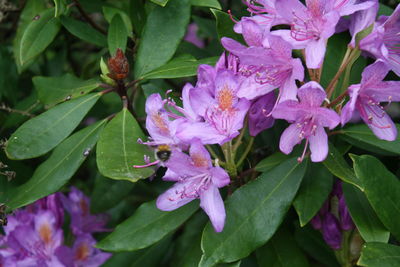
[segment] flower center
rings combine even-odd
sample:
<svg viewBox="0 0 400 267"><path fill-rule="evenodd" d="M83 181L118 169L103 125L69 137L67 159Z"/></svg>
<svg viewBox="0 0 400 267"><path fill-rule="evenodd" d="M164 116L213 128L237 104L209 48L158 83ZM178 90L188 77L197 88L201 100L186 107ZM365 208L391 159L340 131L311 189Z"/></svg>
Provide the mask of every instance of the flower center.
<svg viewBox="0 0 400 267"><path fill-rule="evenodd" d="M219 92L217 96L218 104L219 109L224 110L230 110L233 108L234 96L234 95L231 89L226 85L224 85L223 89L220 91Z"/></svg>
<svg viewBox="0 0 400 267"><path fill-rule="evenodd" d="M165 121L163 117L161 116L161 112L156 112L158 113L153 113L151 117L155 125L160 131L161 132L165 134L169 134L169 130L168 126Z"/></svg>
<svg viewBox="0 0 400 267"><path fill-rule="evenodd" d="M79 261L84 261L88 258L89 254L89 250L88 246L86 242L84 242L80 244L75 254L75 259Z"/></svg>
<svg viewBox="0 0 400 267"><path fill-rule="evenodd" d="M45 223L40 226L39 233L40 238L42 239L45 244L49 244L51 242L52 232L50 225L47 223Z"/></svg>
<svg viewBox="0 0 400 267"><path fill-rule="evenodd" d="M320 32L317 26L317 18L307 15L305 16L307 17L297 15L293 10L293 15L294 17L293 22L291 25L291 37L298 41L314 40L318 40L320 37Z"/></svg>
<svg viewBox="0 0 400 267"><path fill-rule="evenodd" d="M206 167L204 168L208 167L208 163L207 159L202 156L202 155L198 153L195 153L191 155L191 158L193 162L193 165L196 167Z"/></svg>
<svg viewBox="0 0 400 267"><path fill-rule="evenodd" d="M254 79L256 83L263 84L270 84L276 86L280 86L288 77L291 74L292 68L284 65L257 66L251 65L249 66L241 66L239 71L243 76L248 77L254 74Z"/></svg>

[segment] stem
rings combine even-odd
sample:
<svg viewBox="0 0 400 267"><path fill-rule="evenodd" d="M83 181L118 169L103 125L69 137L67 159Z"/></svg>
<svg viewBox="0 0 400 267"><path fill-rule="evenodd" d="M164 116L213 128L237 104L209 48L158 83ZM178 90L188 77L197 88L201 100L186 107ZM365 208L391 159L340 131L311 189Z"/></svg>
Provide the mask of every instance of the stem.
<svg viewBox="0 0 400 267"><path fill-rule="evenodd" d="M19 110L14 109L7 106L4 103L0 105L0 110L2 110L12 113L17 113L31 118L35 117L35 115L25 111Z"/></svg>
<svg viewBox="0 0 400 267"><path fill-rule="evenodd" d="M249 143L248 144L244 152L239 160L236 165L236 167L239 167L243 162L246 158L254 142L254 137L250 137Z"/></svg>
<svg viewBox="0 0 400 267"><path fill-rule="evenodd" d="M222 144L222 150L223 150L226 162L225 167L227 168L225 168L229 174L231 178L233 178L237 177L237 171L236 164L235 164L232 152L232 143L231 141L227 143L226 142L223 146Z"/></svg>
<svg viewBox="0 0 400 267"><path fill-rule="evenodd" d="M213 149L210 145L206 145L206 147L207 149L214 159L218 159L220 163L222 162L218 155L217 155Z"/></svg>
<svg viewBox="0 0 400 267"><path fill-rule="evenodd" d="M341 64L337 72L327 87L326 91L327 93L327 98L330 99L333 93L334 89L335 88L339 78L349 62L349 58L351 53L353 49L350 47L348 47L345 54Z"/></svg>
<svg viewBox="0 0 400 267"><path fill-rule="evenodd" d="M73 0L76 6L81 14L90 25L98 31L105 35L107 34L107 32L95 23L92 19L85 11L78 0Z"/></svg>
<svg viewBox="0 0 400 267"><path fill-rule="evenodd" d="M339 103L348 93L349 92L345 91L335 99L329 104L326 106L329 107L327 108L332 107Z"/></svg>
<svg viewBox="0 0 400 267"><path fill-rule="evenodd" d="M240 134L237 138L235 144L233 146L233 152L236 156L236 152L241 143L241 141L245 133L246 126L248 121L248 116L246 116L243 124L244 125L242 129L241 130Z"/></svg>

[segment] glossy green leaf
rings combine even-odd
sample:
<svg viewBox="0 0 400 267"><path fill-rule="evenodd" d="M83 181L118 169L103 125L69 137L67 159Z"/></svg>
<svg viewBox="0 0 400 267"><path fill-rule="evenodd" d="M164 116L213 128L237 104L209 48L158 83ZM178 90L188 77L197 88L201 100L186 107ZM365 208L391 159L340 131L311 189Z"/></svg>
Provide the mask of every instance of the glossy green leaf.
<svg viewBox="0 0 400 267"><path fill-rule="evenodd" d="M361 266L372 267L391 267L400 266L400 247L394 245L382 243L374 242L364 244L362 251L360 259L358 260L357 265Z"/></svg>
<svg viewBox="0 0 400 267"><path fill-rule="evenodd" d="M132 267L144 267L142 266L151 267L159 267L162 260L164 258L171 246L171 236L168 236L156 244L151 247L140 250L131 252L113 253L113 256L101 267L123 267L127 266Z"/></svg>
<svg viewBox="0 0 400 267"><path fill-rule="evenodd" d="M118 225L114 231L104 239L97 243L96 247L108 251L118 252L119 251L135 251L149 246L159 241L165 236L176 229L190 217L198 208L198 202L194 201L176 210L168 212L159 210L156 206L155 201L151 201L141 205L130 218Z"/></svg>
<svg viewBox="0 0 400 267"><path fill-rule="evenodd" d="M134 76L137 78L141 77L145 74L163 65L171 59L185 34L190 17L190 7L189 0L170 0L164 8L159 6L155 7L148 16L143 30L141 42L140 42L134 68Z"/></svg>
<svg viewBox="0 0 400 267"><path fill-rule="evenodd" d="M124 11L120 9L107 6L103 6L103 8L104 18L110 23L115 15L118 14L120 15L124 23L125 27L127 31L128 36L133 36L132 31L133 31L131 21L129 17Z"/></svg>
<svg viewBox="0 0 400 267"><path fill-rule="evenodd" d="M356 225L363 239L367 242L383 242L387 243L389 239L390 234L380 221L363 193L351 184L343 183L342 187L346 202L348 208L353 221Z"/></svg>
<svg viewBox="0 0 400 267"><path fill-rule="evenodd" d="M305 177L304 177L298 193L293 203L300 220L300 224L302 227L308 223L315 215L322 206L329 194L332 188L333 180L332 174L320 163L311 163L308 168Z"/></svg>
<svg viewBox="0 0 400 267"><path fill-rule="evenodd" d="M383 224L399 241L400 239L400 205L399 207L400 199L400 182L397 177L390 172L386 168L379 160L372 156L367 155L359 156L352 155L351 157L354 163L354 169L357 176L362 182L364 186L364 192L369 202Z"/></svg>
<svg viewBox="0 0 400 267"><path fill-rule="evenodd" d="M55 192L61 188L74 174L86 158L95 144L98 138L100 133L104 126L106 121L104 120L92 125L74 134L61 143L54 151L49 158L36 169L31 179L26 183L18 187L14 193L9 196L10 200L7 204L12 210L29 204L39 199Z"/></svg>
<svg viewBox="0 0 400 267"><path fill-rule="evenodd" d="M219 57L212 57L208 58L199 60L193 59L180 59L172 60L166 64L161 67L154 70L148 73L143 76L144 79L153 79L164 78L162 79L177 78L195 76L197 73L198 66L201 64L215 65Z"/></svg>
<svg viewBox="0 0 400 267"><path fill-rule="evenodd" d="M78 78L71 74L68 73L64 75L57 77L53 77L35 76L32 80L35 87L38 93L38 97L40 101L44 104L49 105L53 105L64 101L74 99L84 95L90 92L98 87L98 81L94 79L88 80L83 80Z"/></svg>
<svg viewBox="0 0 400 267"><path fill-rule="evenodd" d="M144 155L148 155L152 154L145 145L137 143L138 137L145 141L145 137L138 124L130 112L125 107L121 112L116 115L106 127L102 133L99 141L97 145L97 163L100 173L109 178L120 180L128 180L132 182L149 177L153 174L154 170L150 168L134 168L133 165L144 165Z"/></svg>
<svg viewBox="0 0 400 267"><path fill-rule="evenodd" d="M215 9L211 9L211 10L215 17L217 22L217 31L219 39L223 37L227 37L231 38L240 42L244 42L242 36L233 31L233 27L235 23L232 20L228 14L222 11Z"/></svg>
<svg viewBox="0 0 400 267"><path fill-rule="evenodd" d="M53 1L55 5L55 15L53 16L58 17L64 13L65 13L67 5L66 6L66 1L64 0L53 0Z"/></svg>
<svg viewBox="0 0 400 267"><path fill-rule="evenodd" d="M129 17L132 24L133 31L135 32L135 35L140 37L142 33L142 30L145 24L146 19L145 4L142 0L130 0L129 3Z"/></svg>
<svg viewBox="0 0 400 267"><path fill-rule="evenodd" d="M218 0L190 0L191 5L195 6L208 7L221 10L221 6Z"/></svg>
<svg viewBox="0 0 400 267"><path fill-rule="evenodd" d="M290 156L282 153L281 152L277 152L273 154L262 160L255 166L255 170L259 171L260 172L265 172L270 170L276 166L280 164L284 161L290 158Z"/></svg>
<svg viewBox="0 0 400 267"><path fill-rule="evenodd" d="M363 190L362 184L360 180L356 177L353 170L349 166L340 153L330 142L329 147L329 152L327 158L322 162L325 166L331 173L339 178L345 182L352 184L356 186L361 190Z"/></svg>
<svg viewBox="0 0 400 267"><path fill-rule="evenodd" d="M59 19L54 17L54 8L50 8L42 12L35 17L30 23L25 30L21 38L20 47L20 53L19 57L21 66L23 65L37 56L45 50L55 38L60 28L60 24Z"/></svg>
<svg viewBox="0 0 400 267"><path fill-rule="evenodd" d="M6 150L7 156L12 159L25 159L37 157L46 153L55 147L71 133L75 129L86 114L98 100L101 94L97 92L96 94L92 94L60 104L49 110L27 121L13 133L7 143Z"/></svg>
<svg viewBox="0 0 400 267"><path fill-rule="evenodd" d="M368 151L385 155L400 155L400 138L398 138L394 141L387 141L378 139L368 127L367 125L364 124L354 125L345 128L340 131L344 134L339 136L349 143L353 145ZM397 130L400 131L400 125L396 123Z"/></svg>
<svg viewBox="0 0 400 267"><path fill-rule="evenodd" d="M296 243L294 238L291 233L286 230L279 230L265 245L260 248L256 250L257 259L259 266L287 267L304 267L309 266L308 260L304 254Z"/></svg>
<svg viewBox="0 0 400 267"><path fill-rule="evenodd" d="M111 55L114 56L116 52L116 51L119 47L123 52L125 52L127 41L128 33L124 23L120 15L116 14L112 19L108 30L108 34L107 37L109 50Z"/></svg>
<svg viewBox="0 0 400 267"><path fill-rule="evenodd" d="M127 181L122 181L109 179L100 175L96 177L95 185L91 197L91 209L92 213L99 213L104 212L111 208L115 206L128 196L135 184Z"/></svg>
<svg viewBox="0 0 400 267"><path fill-rule="evenodd" d="M199 266L209 266L219 262L233 262L248 256L253 250L262 245L274 234L287 212L298 189L305 172L306 167L306 163L299 164L295 158L286 161L268 172L264 173L258 178L235 191L226 202L226 221L224 229L221 233L216 233L209 222L203 232L202 243L203 256Z"/></svg>
<svg viewBox="0 0 400 267"><path fill-rule="evenodd" d="M163 7L167 6L166 5L169 1L170 0L149 0L152 2Z"/></svg>
<svg viewBox="0 0 400 267"><path fill-rule="evenodd" d="M300 247L305 251L313 258L323 264L320 266L338 267L340 266L337 261L335 255L333 251L326 243L323 239L321 233L318 231L314 230L311 226L307 225L307 226L301 228L297 226L295 233L295 238Z"/></svg>
<svg viewBox="0 0 400 267"><path fill-rule="evenodd" d="M378 17L379 16L383 15L388 16L389 16L393 13L394 9L382 3L379 3Z"/></svg>
<svg viewBox="0 0 400 267"><path fill-rule="evenodd" d="M89 43L102 47L106 47L107 45L107 41L105 36L98 31L96 30L88 24L72 18L65 16L61 16L60 20L63 26L73 35Z"/></svg>

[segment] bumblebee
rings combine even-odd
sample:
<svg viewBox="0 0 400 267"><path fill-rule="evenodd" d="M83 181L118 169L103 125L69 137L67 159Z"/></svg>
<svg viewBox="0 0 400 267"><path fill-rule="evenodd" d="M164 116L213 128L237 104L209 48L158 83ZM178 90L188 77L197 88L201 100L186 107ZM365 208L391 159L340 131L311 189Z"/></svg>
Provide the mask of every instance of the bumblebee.
<svg viewBox="0 0 400 267"><path fill-rule="evenodd" d="M6 226L8 222L5 212L6 208L6 205L4 203L0 203L0 225L2 226Z"/></svg>
<svg viewBox="0 0 400 267"><path fill-rule="evenodd" d="M163 162L168 161L171 155L170 145L159 145L156 150L156 155L157 159L158 159Z"/></svg>

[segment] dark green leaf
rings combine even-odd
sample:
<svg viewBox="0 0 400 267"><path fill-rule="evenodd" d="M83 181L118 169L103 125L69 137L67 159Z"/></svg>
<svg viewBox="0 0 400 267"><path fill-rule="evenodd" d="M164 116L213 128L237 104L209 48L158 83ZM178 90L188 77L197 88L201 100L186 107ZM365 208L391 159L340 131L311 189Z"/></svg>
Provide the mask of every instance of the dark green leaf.
<svg viewBox="0 0 400 267"><path fill-rule="evenodd" d="M280 164L284 161L290 158L290 156L282 153L281 152L277 152L273 154L262 160L256 165L255 170L259 171L260 172L265 172L270 170L276 166Z"/></svg>
<svg viewBox="0 0 400 267"><path fill-rule="evenodd" d="M325 166L331 173L339 178L345 182L352 184L356 186L360 189L362 190L362 184L360 180L355 176L354 172L348 165L341 154L339 152L330 142L329 144L329 152L328 157L322 162Z"/></svg>
<svg viewBox="0 0 400 267"><path fill-rule="evenodd" d="M110 53L113 57L115 54L117 49L119 48L124 52L125 52L128 34L126 27L120 15L119 14L115 14L111 21L108 31L108 45Z"/></svg>
<svg viewBox="0 0 400 267"><path fill-rule="evenodd" d="M218 0L190 0L191 5L195 6L208 7L221 10L221 6Z"/></svg>
<svg viewBox="0 0 400 267"><path fill-rule="evenodd" d="M305 172L306 164L299 164L296 159L289 159L270 171L262 174L259 178L235 191L232 195L226 202L226 222L224 230L220 233L216 233L209 223L203 232L202 243L203 256L199 266L208 266L220 262L233 262L248 256L253 250L262 245L274 234L287 212L298 189Z"/></svg>
<svg viewBox="0 0 400 267"><path fill-rule="evenodd" d="M65 13L66 9L66 4L65 0L53 0L53 1L55 5L55 15L53 16L58 17L64 13Z"/></svg>
<svg viewBox="0 0 400 267"><path fill-rule="evenodd" d="M323 264L322 266L336 267L340 266L337 261L335 255L333 251L326 243L323 239L321 233L313 229L309 225L302 228L298 227L295 233L295 238L300 247L307 252L310 256Z"/></svg>
<svg viewBox="0 0 400 267"><path fill-rule="evenodd" d="M356 264L360 266L373 267L391 267L400 266L400 247L394 245L375 242L370 243L366 243L363 247L360 258Z"/></svg>
<svg viewBox="0 0 400 267"><path fill-rule="evenodd" d="M141 36L142 30L144 26L146 18L146 13L144 7L144 2L141 0L130 0L129 3L129 11L130 16L128 18L130 17L132 22L133 28L133 30L137 36Z"/></svg>
<svg viewBox="0 0 400 267"><path fill-rule="evenodd" d="M145 137L141 130L139 125L129 111L125 108L119 113L118 113L106 127L102 133L97 146L97 163L100 173L109 178L120 180L128 180L132 182L149 177L153 174L154 170L150 168L134 168L133 165L137 165L144 164L144 155L149 155L150 152L145 145L140 144L137 142L138 138L145 139Z"/></svg>
<svg viewBox="0 0 400 267"><path fill-rule="evenodd" d="M60 19L63 26L73 35L89 43L102 47L106 47L107 45L107 41L105 36L86 23L70 18L71 17L62 16Z"/></svg>
<svg viewBox="0 0 400 267"><path fill-rule="evenodd" d="M333 182L332 175L322 164L318 163L312 163L308 168L298 193L293 203L300 220L300 224L302 227L308 223L315 215L321 207L331 191Z"/></svg>
<svg viewBox="0 0 400 267"><path fill-rule="evenodd" d="M363 239L367 242L388 242L390 233L385 228L379 220L364 194L359 190L351 184L343 183L343 190L347 206L349 210L350 214L360 233Z"/></svg>
<svg viewBox="0 0 400 267"><path fill-rule="evenodd" d="M144 75L143 78L147 79L170 78L177 78L195 76L197 73L198 65L203 64L213 65L218 61L218 57L205 58L207 59L196 60L180 59L172 60L166 64L161 67L154 70Z"/></svg>
<svg viewBox="0 0 400 267"><path fill-rule="evenodd" d="M211 9L211 10L215 17L217 22L217 31L219 39L223 37L227 37L231 38L240 42L244 42L242 36L234 32L233 27L235 23L232 20L228 14L222 11L215 9Z"/></svg>
<svg viewBox="0 0 400 267"><path fill-rule="evenodd" d="M131 191L135 184L127 181L118 181L114 180L98 175L95 184L93 192L91 198L91 211L94 213L99 213L104 212L111 208L115 206L127 196Z"/></svg>
<svg viewBox="0 0 400 267"><path fill-rule="evenodd" d="M158 6L154 8L148 16L146 22L143 32L141 41L139 46L134 68L135 77L138 78L151 71L163 65L171 59L184 35L190 18L190 7L189 0L171 0L164 8Z"/></svg>
<svg viewBox="0 0 400 267"><path fill-rule="evenodd" d="M98 94L92 94L60 104L36 117L33 118L26 122L13 133L7 143L6 150L7 156L12 159L24 159L37 157L46 153L55 147L71 133L75 129L86 114L98 100L101 94L97 93Z"/></svg>
<svg viewBox="0 0 400 267"><path fill-rule="evenodd" d="M394 9L382 3L379 3L379 5L378 16L382 15L389 16L393 13Z"/></svg>
<svg viewBox="0 0 400 267"><path fill-rule="evenodd" d="M96 247L108 251L118 252L119 251L135 251L149 246L157 242L169 233L173 231L189 218L198 208L198 202L194 201L176 210L169 212L159 210L156 206L155 201L142 204L130 218L118 225L116 229L108 236L97 244Z"/></svg>
<svg viewBox="0 0 400 267"><path fill-rule="evenodd" d="M308 260L296 243L294 237L286 230L279 230L264 246L256 250L257 259L259 266L287 267L302 267L309 266Z"/></svg>
<svg viewBox="0 0 400 267"><path fill-rule="evenodd" d="M400 199L400 182L397 177L387 170L385 166L376 158L368 155L358 156L352 155L351 157L354 163L354 169L357 176L362 182L364 186L364 192L372 207L374 209L380 220L391 233L400 241L400 205L399 207Z"/></svg>
<svg viewBox="0 0 400 267"><path fill-rule="evenodd" d="M353 145L371 152L386 155L400 155L400 138L398 138L394 141L387 141L378 139L368 127L368 126L364 124L354 125L345 128L340 131L344 134L339 136L348 142ZM396 123L397 130L400 131L400 125Z"/></svg>
<svg viewBox="0 0 400 267"><path fill-rule="evenodd" d="M32 80L35 87L38 93L38 97L41 102L47 105L53 105L64 101L68 99L73 99L85 95L93 90L98 87L98 81L94 79L84 81L78 78L71 74L68 73L64 75L59 77L51 77L35 76Z"/></svg>
<svg viewBox="0 0 400 267"><path fill-rule="evenodd" d="M18 187L12 195L7 196L11 198L7 204L12 210L26 205L55 192L65 184L73 175L86 158L96 142L100 133L104 126L106 121L103 120L84 129L74 134L61 143L54 151L49 158L36 169L31 179L26 183Z"/></svg>
<svg viewBox="0 0 400 267"><path fill-rule="evenodd" d="M163 7L167 4L169 0L149 0L152 2Z"/></svg>
<svg viewBox="0 0 400 267"><path fill-rule="evenodd" d="M120 15L124 23L125 27L127 31L128 36L133 36L132 31L133 31L131 21L129 17L123 10L111 7L105 6L103 6L103 11L105 19L110 23L115 15L118 14Z"/></svg>
<svg viewBox="0 0 400 267"><path fill-rule="evenodd" d="M54 18L54 8L51 8L44 11L37 15L30 23L25 30L21 38L20 47L20 56L19 54L20 63L22 66L26 63L34 58L44 51L47 47L53 41L57 34L60 28L60 23L58 18Z"/></svg>

